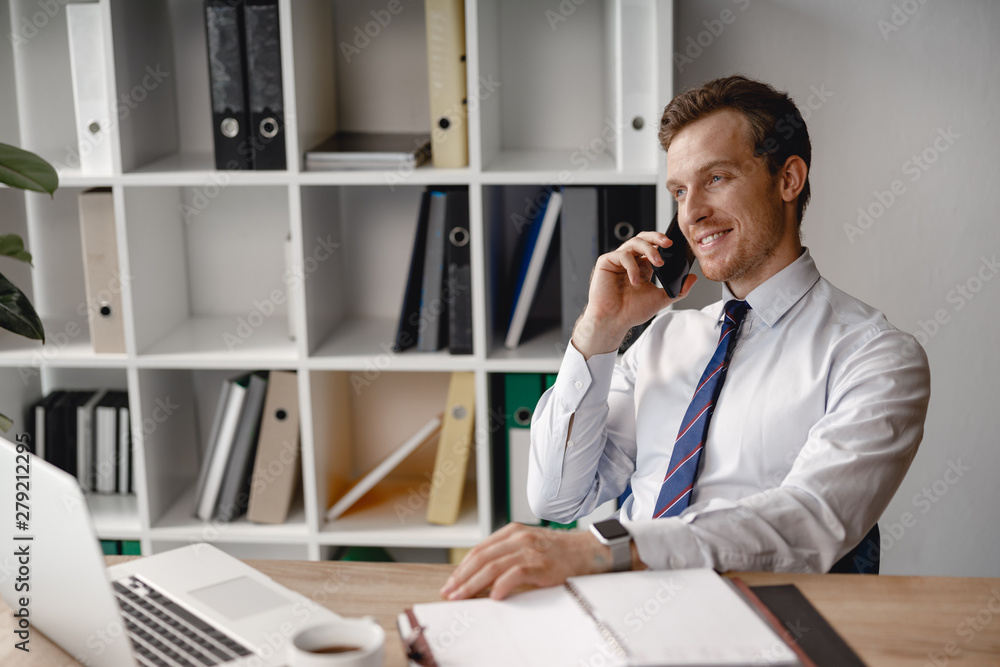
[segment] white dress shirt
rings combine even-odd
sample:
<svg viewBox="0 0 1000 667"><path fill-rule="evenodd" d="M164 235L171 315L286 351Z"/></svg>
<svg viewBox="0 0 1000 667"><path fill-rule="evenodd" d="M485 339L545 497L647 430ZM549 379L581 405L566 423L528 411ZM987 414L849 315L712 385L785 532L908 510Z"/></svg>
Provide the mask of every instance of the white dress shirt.
<svg viewBox="0 0 1000 667"><path fill-rule="evenodd" d="M633 492L621 509L621 519L632 533L641 561L653 568L713 567L717 570L826 571L861 540L883 512L901 482L921 440L930 391L926 354L911 335L895 329L880 312L839 290L821 277L808 251L746 296L750 305L710 425L689 507L677 517L651 519L679 426L700 378L717 345L725 302L734 298L724 285L722 300L703 309L662 312L616 364L616 352L585 358L570 344L553 387L543 395L533 416L528 484L529 503L538 516L563 523L588 514L602 502L620 495L630 481Z"/></svg>

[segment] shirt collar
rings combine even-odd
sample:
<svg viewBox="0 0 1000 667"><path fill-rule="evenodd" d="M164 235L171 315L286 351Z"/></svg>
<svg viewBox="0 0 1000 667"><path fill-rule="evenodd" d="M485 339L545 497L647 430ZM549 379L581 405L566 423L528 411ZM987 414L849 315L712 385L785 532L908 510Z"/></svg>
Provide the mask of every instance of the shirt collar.
<svg viewBox="0 0 1000 667"><path fill-rule="evenodd" d="M797 259L750 292L746 298L754 313L771 328L800 298L806 294L819 279L820 275L807 247L803 251ZM725 304L736 298L724 282L722 288L722 308L720 309L719 322L724 315Z"/></svg>

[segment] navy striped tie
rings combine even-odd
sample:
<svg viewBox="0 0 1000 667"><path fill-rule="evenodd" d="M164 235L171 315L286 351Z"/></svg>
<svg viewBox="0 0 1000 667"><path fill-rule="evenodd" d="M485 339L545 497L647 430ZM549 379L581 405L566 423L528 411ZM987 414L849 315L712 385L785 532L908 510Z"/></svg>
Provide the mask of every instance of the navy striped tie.
<svg viewBox="0 0 1000 667"><path fill-rule="evenodd" d="M688 507L701 453L707 436L710 419L723 384L735 344L738 329L750 307L746 301L732 300L727 303L718 346L703 374L689 406L683 418L667 471L654 508L653 518L676 516Z"/></svg>

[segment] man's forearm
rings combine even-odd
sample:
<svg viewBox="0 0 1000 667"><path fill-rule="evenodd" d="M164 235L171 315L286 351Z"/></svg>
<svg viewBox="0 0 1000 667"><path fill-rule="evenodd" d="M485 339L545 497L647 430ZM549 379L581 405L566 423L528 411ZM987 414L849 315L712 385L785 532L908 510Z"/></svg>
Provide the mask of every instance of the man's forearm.
<svg viewBox="0 0 1000 667"><path fill-rule="evenodd" d="M528 496L536 515L552 520L571 520L577 516L586 514L608 498L624 489L634 469L634 420L629 419L633 413L630 403L629 381L622 370L616 366L616 353L600 355L586 363L574 346L567 351L554 387L544 395L536 410L531 429L531 458L529 463ZM615 418L611 413L609 400L613 394L616 402Z"/></svg>
<svg viewBox="0 0 1000 667"><path fill-rule="evenodd" d="M529 503L534 513L543 519L566 523L574 520L594 502L591 497L603 442L585 437L577 429L577 416L586 420L586 415L563 412L558 400L554 399L553 390L540 401L531 430L531 455L529 463L528 490ZM580 457L588 452L592 453L585 461Z"/></svg>

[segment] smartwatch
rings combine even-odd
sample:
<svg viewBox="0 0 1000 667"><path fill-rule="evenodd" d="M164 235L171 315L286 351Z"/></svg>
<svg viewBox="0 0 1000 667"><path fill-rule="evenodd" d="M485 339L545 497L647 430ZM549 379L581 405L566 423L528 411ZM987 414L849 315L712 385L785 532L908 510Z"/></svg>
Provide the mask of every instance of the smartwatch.
<svg viewBox="0 0 1000 667"><path fill-rule="evenodd" d="M612 555L612 572L628 571L632 569L632 561L631 548L632 536L619 520L612 518L591 524L590 530L600 542L610 548Z"/></svg>

